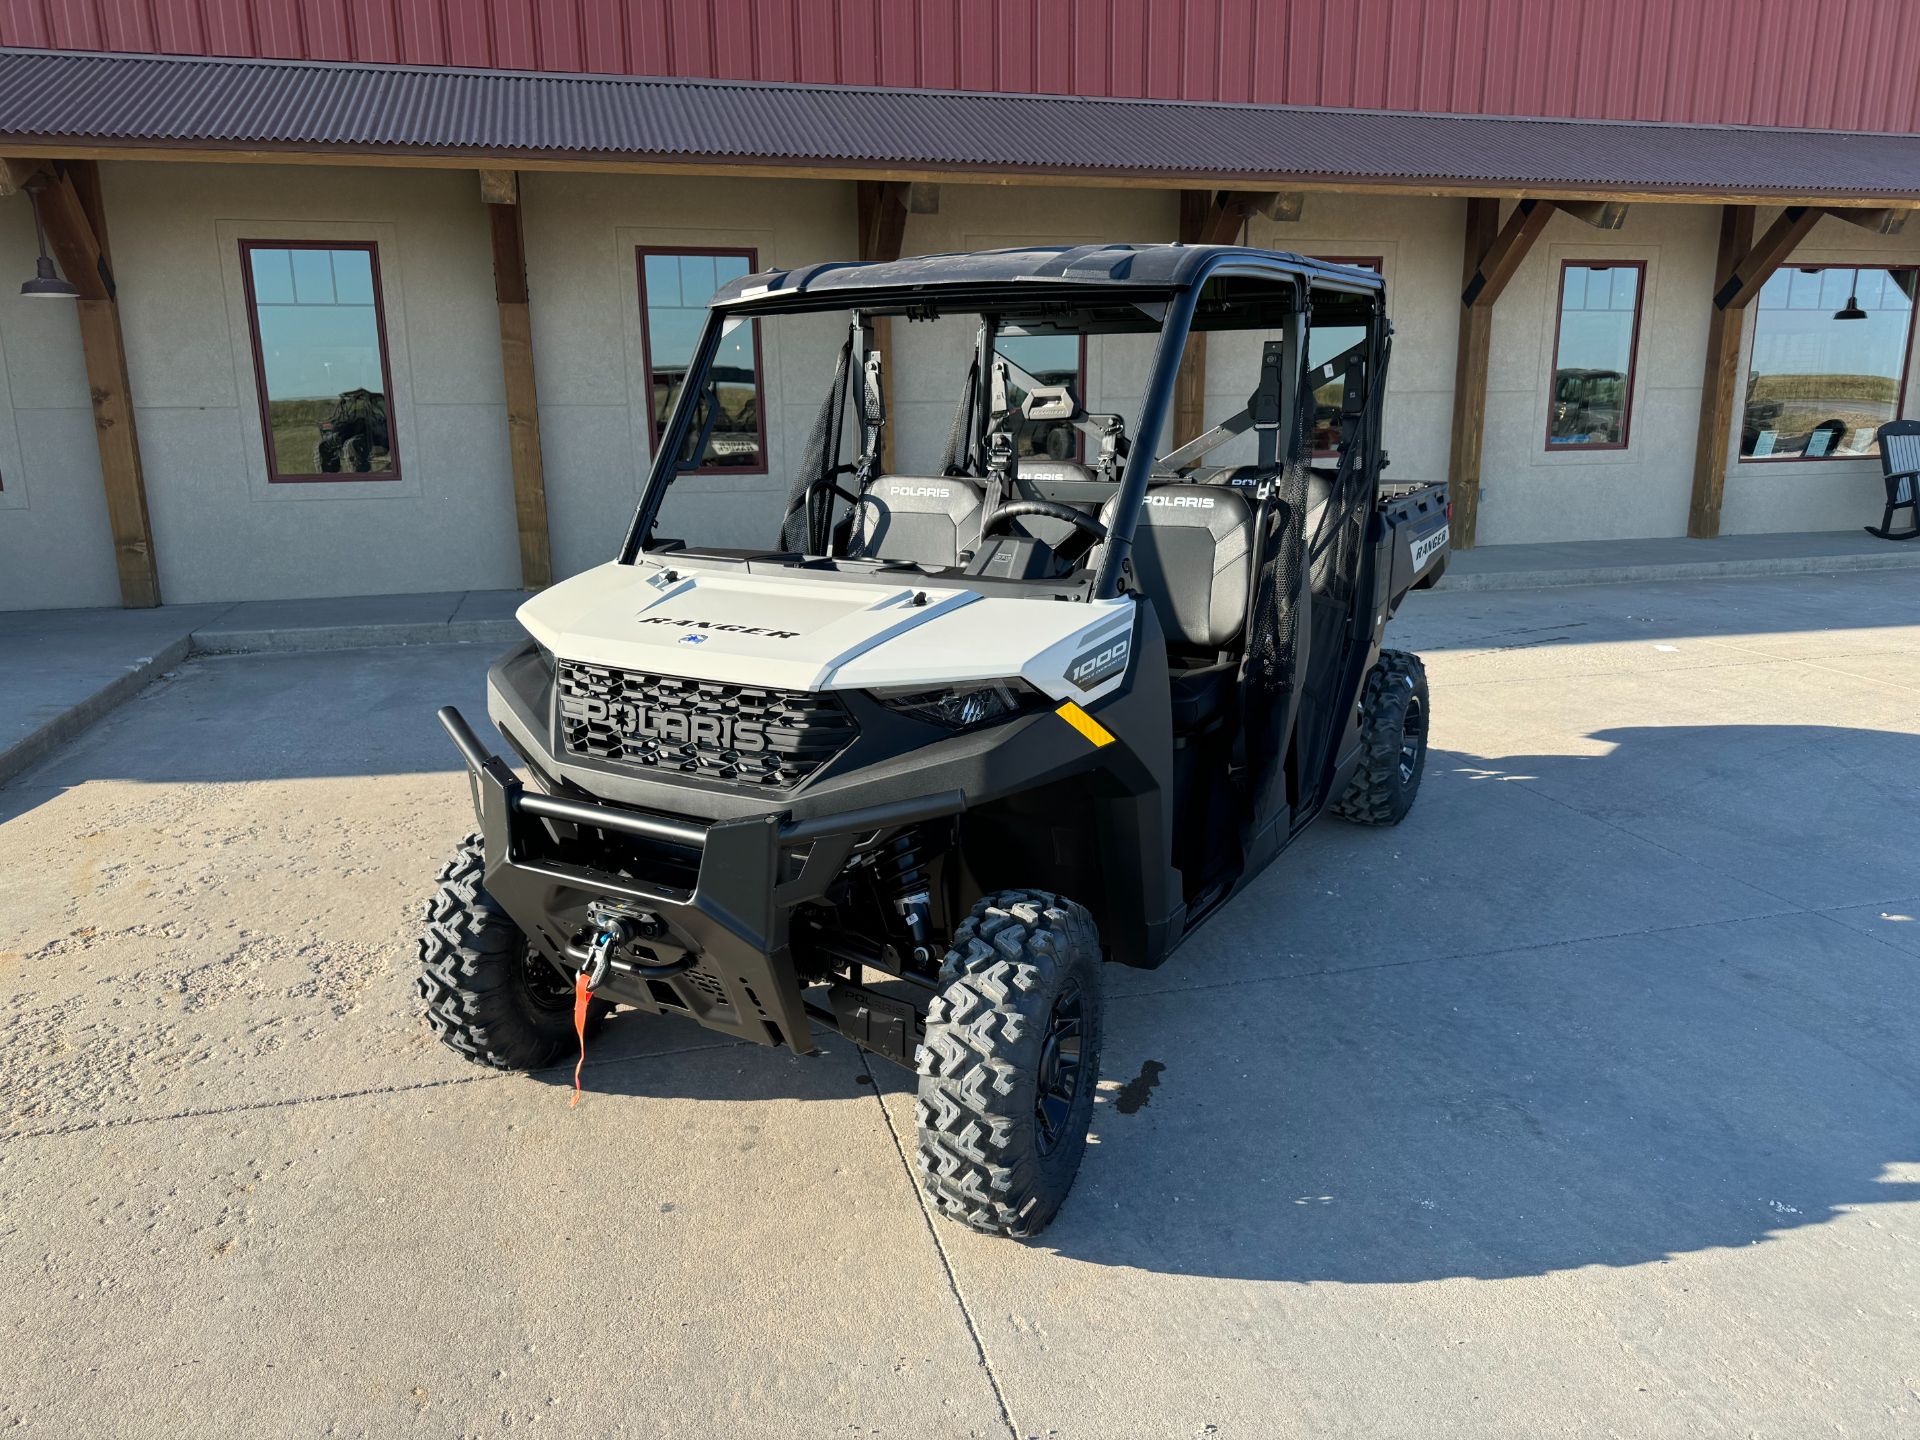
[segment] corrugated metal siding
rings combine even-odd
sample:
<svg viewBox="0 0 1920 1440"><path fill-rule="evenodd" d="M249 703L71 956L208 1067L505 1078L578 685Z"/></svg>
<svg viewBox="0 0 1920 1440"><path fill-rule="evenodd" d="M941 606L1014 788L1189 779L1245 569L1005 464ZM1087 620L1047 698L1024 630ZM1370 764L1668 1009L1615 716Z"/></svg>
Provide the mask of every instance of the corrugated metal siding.
<svg viewBox="0 0 1920 1440"><path fill-rule="evenodd" d="M1920 5L1911 0L749 0L746 0L7 0L0 4L0 46L318 60L1137 98L1920 133Z"/></svg>
<svg viewBox="0 0 1920 1440"><path fill-rule="evenodd" d="M1146 175L1225 183L1262 177L1482 183L1821 197L1920 195L1920 138L1823 132L1422 115L1301 108L551 75L387 66L109 56L0 51L0 139L428 151L492 157L563 154L777 161L855 161L904 169L962 167Z"/></svg>

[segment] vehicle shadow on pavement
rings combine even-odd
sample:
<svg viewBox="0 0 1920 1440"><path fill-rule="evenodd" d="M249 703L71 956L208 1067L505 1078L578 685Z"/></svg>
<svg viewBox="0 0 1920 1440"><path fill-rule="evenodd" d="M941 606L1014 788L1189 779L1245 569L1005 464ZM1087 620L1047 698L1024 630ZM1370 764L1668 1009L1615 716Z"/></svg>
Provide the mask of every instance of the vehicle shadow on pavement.
<svg viewBox="0 0 1920 1440"><path fill-rule="evenodd" d="M1886 908L1920 892L1920 738L1835 727L1751 725L1598 731L1594 754L1488 758L1432 753L1421 807L1394 832L1323 824L1166 967L1112 997L1096 1136L1072 1198L1036 1246L1091 1263L1212 1277L1364 1284L1538 1275L1587 1266L1635 1266L1698 1250L1746 1248L1861 1207L1920 1199L1920 1055L1910 1019L1920 1006L1920 917Z"/></svg>

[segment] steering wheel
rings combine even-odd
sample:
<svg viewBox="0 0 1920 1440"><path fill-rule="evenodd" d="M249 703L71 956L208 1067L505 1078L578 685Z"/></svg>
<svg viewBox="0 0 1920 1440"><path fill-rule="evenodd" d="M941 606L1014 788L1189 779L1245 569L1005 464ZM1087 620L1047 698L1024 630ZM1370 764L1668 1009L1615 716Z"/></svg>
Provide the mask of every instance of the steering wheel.
<svg viewBox="0 0 1920 1440"><path fill-rule="evenodd" d="M1095 541L1104 541L1108 534L1108 527L1095 517L1067 504L1039 499L1022 499L1003 504L983 519L979 532L983 537L1012 519L1028 515L1041 516L1066 522L1085 532Z"/></svg>

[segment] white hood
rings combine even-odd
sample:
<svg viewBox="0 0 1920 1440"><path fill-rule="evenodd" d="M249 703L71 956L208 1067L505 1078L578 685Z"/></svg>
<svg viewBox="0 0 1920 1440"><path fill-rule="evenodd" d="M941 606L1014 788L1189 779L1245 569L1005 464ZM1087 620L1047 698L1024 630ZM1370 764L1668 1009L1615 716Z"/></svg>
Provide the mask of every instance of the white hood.
<svg viewBox="0 0 1920 1440"><path fill-rule="evenodd" d="M872 582L673 567L654 560L629 566L610 562L547 589L521 606L517 617L534 639L562 658L652 673L803 691L949 683L1023 676L1054 698L1088 700L1118 684L1126 666L1089 690L1067 678L1088 644L1131 632L1133 601L1122 599L1090 604L983 595L951 584L895 584L882 575Z"/></svg>

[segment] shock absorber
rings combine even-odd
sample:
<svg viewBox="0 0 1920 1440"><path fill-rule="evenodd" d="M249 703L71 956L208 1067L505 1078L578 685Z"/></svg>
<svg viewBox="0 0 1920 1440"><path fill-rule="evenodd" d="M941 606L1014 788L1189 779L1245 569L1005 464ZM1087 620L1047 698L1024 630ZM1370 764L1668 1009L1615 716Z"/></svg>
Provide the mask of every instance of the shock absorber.
<svg viewBox="0 0 1920 1440"><path fill-rule="evenodd" d="M932 955L927 939L930 899L929 881L924 865L922 835L917 827L907 827L884 843L873 868L882 893L890 898L911 936L913 959L922 964L931 962Z"/></svg>

